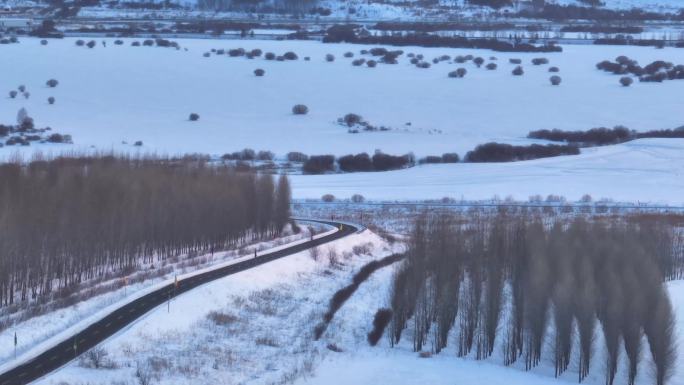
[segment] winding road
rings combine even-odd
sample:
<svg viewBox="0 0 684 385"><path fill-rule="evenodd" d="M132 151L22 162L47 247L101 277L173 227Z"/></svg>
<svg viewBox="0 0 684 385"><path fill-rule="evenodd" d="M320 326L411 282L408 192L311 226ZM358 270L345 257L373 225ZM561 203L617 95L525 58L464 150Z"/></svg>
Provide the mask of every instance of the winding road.
<svg viewBox="0 0 684 385"><path fill-rule="evenodd" d="M336 227L339 231L317 238L233 264L221 267L178 280L176 284L172 283L128 303L113 311L104 317L33 358L19 364L15 367L0 375L0 385L21 385L29 383L61 367L97 345L124 328L153 309L166 303L170 296L177 296L204 284L308 249L317 246L348 236L360 230L360 228L350 224L330 221L310 220L306 222L316 222Z"/></svg>

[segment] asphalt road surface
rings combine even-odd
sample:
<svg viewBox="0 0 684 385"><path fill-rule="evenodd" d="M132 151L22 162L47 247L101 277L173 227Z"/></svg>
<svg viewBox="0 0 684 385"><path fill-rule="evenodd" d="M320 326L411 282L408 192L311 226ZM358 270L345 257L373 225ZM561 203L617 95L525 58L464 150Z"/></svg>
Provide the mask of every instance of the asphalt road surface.
<svg viewBox="0 0 684 385"><path fill-rule="evenodd" d="M32 359L21 364L0 375L0 385L21 385L29 383L59 368L95 346L158 306L165 305L171 296L176 296L191 290L201 285L308 249L317 246L339 239L357 232L360 229L352 225L329 221L322 221L306 220L312 222L323 223L337 227L339 231L325 236L237 263L179 280L177 286L172 283L131 302L117 309L98 321L90 325L80 332L65 339L61 342Z"/></svg>

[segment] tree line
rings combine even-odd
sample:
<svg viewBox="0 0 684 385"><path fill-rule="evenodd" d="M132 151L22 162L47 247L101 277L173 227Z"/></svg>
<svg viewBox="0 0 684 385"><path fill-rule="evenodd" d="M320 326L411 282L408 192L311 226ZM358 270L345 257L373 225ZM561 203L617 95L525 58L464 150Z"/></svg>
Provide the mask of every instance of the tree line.
<svg viewBox="0 0 684 385"><path fill-rule="evenodd" d="M98 156L10 162L0 165L0 307L35 300L45 300L90 279L127 271L174 256L218 251L257 238L277 235L289 220L290 187L288 179L282 175L276 182L273 176L248 172L239 172L228 166L210 166L200 160L178 160L149 157L130 158L107 156Z"/></svg>
<svg viewBox="0 0 684 385"><path fill-rule="evenodd" d="M520 362L527 371L540 364L545 346L551 346L549 360L554 363L556 377L568 370L571 362L578 362L578 378L580 382L589 374L590 368L605 367L605 384L612 385L618 368L619 357L624 351L628 364L628 384L634 384L643 350L642 340L645 335L654 369L653 383L663 385L672 373L675 357L674 314L663 280L684 277L683 237L670 225L658 219L646 218L609 223L581 218L550 223L538 219L500 215L495 217L458 217L453 214L433 214L419 217L413 227L405 262L395 275L390 295L392 315L388 333L391 346L399 343L404 334L410 334L415 352L430 346L436 353L453 343L458 356L474 355L475 359L487 359L499 348L505 366ZM595 363L595 336L602 332L606 353L603 363Z"/></svg>

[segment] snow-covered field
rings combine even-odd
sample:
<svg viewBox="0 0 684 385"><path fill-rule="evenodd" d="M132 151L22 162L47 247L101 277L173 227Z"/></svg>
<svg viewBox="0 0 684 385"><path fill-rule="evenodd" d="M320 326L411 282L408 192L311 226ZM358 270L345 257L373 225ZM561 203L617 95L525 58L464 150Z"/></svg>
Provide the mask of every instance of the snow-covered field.
<svg viewBox="0 0 684 385"><path fill-rule="evenodd" d="M354 194L361 194L368 199L379 200L392 200L397 199L412 200L449 198L470 200L505 199L510 197L519 201L525 201L530 197L538 194L545 197L551 194L565 197L570 201L578 201L585 193L597 200L604 198L621 202L662 203L674 206L684 206L684 139L643 139L618 145L585 149L578 156L567 156L512 163L467 163L417 166L413 168L389 172L322 175L292 175L293 197L317 199L324 194L332 194L339 199L348 199Z"/></svg>
<svg viewBox="0 0 684 385"><path fill-rule="evenodd" d="M0 92L5 94L23 83L31 94L30 99L0 99L0 123L14 123L18 109L25 107L39 127L50 126L57 132L73 135L74 146L36 145L21 151L53 151L94 148L109 150L155 152L170 154L197 152L219 155L247 147L272 151L281 156L292 150L310 154L384 151L395 154L413 151L417 156L456 151L462 155L477 145L492 140L514 143L527 143L526 135L531 129L583 129L621 124L639 130L681 127L681 101L675 96L684 91L684 81L644 84L638 83L629 88L619 87L618 77L594 69L597 62L625 54L645 64L658 59L684 64L684 49L659 49L631 47L566 46L563 53L543 54L509 54L483 50L404 48L405 52L423 53L428 60L444 54L497 57L498 70L489 71L471 64L437 64L428 69L417 69L404 55L398 65L380 65L376 68L354 67L342 55L349 50L358 55L365 46L301 41L178 40L189 51L150 47L131 47L129 38L122 47L114 45L112 39L91 49L74 45L75 39L51 40L47 46L41 46L39 40L26 38L19 44L0 46ZM238 48L258 48L280 54L293 50L301 59L283 62L222 56L202 57L211 48ZM389 132L350 134L335 121L349 112L360 114L373 125L394 128ZM549 82L548 66L532 66L531 58L548 57L552 66L559 66L562 85L554 88ZM523 58L525 76L512 77L508 58ZM463 65L469 72L464 79L449 79L446 74ZM299 102L311 109L307 116L292 116L291 107ZM59 87L47 88L44 83L51 78L59 80ZM326 52L336 55L336 61L328 64L324 59ZM0 148L0 156L14 152L17 147ZM266 75L260 78L253 75L255 68L264 68ZM193 112L200 114L200 120L192 123L187 118ZM46 103L49 96L57 98L54 106ZM145 144L140 148L132 147L138 139Z"/></svg>

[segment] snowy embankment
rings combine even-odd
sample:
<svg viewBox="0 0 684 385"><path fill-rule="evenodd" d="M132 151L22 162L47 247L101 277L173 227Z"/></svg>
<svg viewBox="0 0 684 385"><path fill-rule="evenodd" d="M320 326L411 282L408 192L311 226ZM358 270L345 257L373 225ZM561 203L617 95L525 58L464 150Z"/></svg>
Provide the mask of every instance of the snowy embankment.
<svg viewBox="0 0 684 385"><path fill-rule="evenodd" d="M195 257L197 264L191 259L183 259L179 262L162 265L165 274L155 276L153 267L147 267L139 274L152 273L152 277L125 286L120 284L116 289L79 302L71 306L54 310L35 316L25 314L30 308L3 316L12 320L13 326L0 332L0 371L4 371L26 361L69 336L83 329L121 306L174 281L175 277L183 278L239 262L245 258L252 258L255 248L258 255L279 250L309 240L309 232L303 232L297 235L290 235L270 241L261 242L251 245L246 245L246 249L233 250ZM318 238L338 230L325 226L311 224L316 231L322 231L314 237ZM13 339L16 332L18 342L15 360ZM112 282L98 282L97 285L106 286ZM127 277L132 280L136 273L133 273ZM120 281L124 278L115 278L110 281ZM308 224L302 220L302 224Z"/></svg>
<svg viewBox="0 0 684 385"><path fill-rule="evenodd" d="M78 360L36 382L42 384L76 383L107 384L118 381L134 383L137 371L152 376L154 383L175 384L208 384L280 383L310 373L320 359L331 352L312 342L312 331L334 291L346 284L356 270L369 261L393 253L395 249L367 230L318 248L318 259L314 260L308 250L213 282L173 299L169 311L163 306L149 313L101 345L106 352L108 361L115 369L89 369L84 361Z"/></svg>

